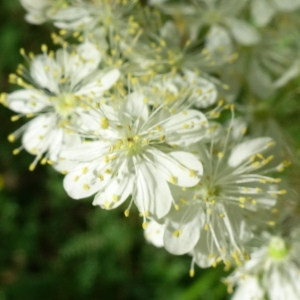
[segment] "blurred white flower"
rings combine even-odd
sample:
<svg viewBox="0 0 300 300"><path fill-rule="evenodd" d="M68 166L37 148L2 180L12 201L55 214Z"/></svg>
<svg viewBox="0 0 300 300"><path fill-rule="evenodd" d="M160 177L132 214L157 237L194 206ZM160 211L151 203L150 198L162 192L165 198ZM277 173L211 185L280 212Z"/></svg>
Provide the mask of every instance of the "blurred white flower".
<svg viewBox="0 0 300 300"><path fill-rule="evenodd" d="M299 238L299 233L294 236L286 237L264 233L265 245L255 250L251 256L251 260L245 263L245 265L240 267L231 275L224 282L229 285L229 290L232 291L234 286L238 286L231 299L238 300L262 300L266 299L273 300L296 300L300 299L300 264L299 253L300 249Z"/></svg>

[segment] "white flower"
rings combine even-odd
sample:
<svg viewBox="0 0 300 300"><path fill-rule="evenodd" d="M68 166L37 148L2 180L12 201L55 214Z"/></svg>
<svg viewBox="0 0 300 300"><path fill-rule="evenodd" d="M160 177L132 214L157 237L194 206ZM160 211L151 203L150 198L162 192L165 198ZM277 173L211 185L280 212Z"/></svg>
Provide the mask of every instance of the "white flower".
<svg viewBox="0 0 300 300"><path fill-rule="evenodd" d="M14 133L9 136L9 140L13 141L23 133L22 146L30 153L36 155L36 159L30 168L33 169L36 163L45 154L45 159L55 162L62 147L66 143L68 144L73 141L65 128L74 123L81 124L85 116L85 111L88 111L91 105L89 100L99 97L114 84L119 77L119 70L103 71L98 71L97 69L102 57L96 47L89 43L85 43L78 46L75 51L69 51L65 49L60 49L56 53L48 52L46 46L42 46L43 54L32 58L29 71L22 66L16 72L23 77L12 74L10 78L10 81L17 84L24 88L8 95L5 103L12 110L20 114L12 118L17 120L21 116L36 117ZM18 153L18 149L14 152Z"/></svg>
<svg viewBox="0 0 300 300"><path fill-rule="evenodd" d="M251 260L245 263L245 265L237 269L233 274L228 277L225 281L229 286L229 290L232 291L233 286L238 285L233 297L234 300L253 300L251 299L260 300L268 299L271 300L296 300L300 299L300 273L299 262L300 264L299 253L300 248L299 239L299 234L285 238L278 235L269 236L271 235L266 233L264 235L265 245L255 250L251 256ZM249 297L253 294L253 298Z"/></svg>
<svg viewBox="0 0 300 300"><path fill-rule="evenodd" d="M131 195L140 212L144 217L144 228L146 223L146 217L151 216L158 218L165 216L170 210L172 203L177 207L170 191L169 184L187 187L196 185L199 181L202 174L202 166L197 157L181 148L200 140L205 135L207 124L206 117L200 112L193 110L181 110L177 112L166 110L163 105L151 112L144 100L144 95L137 93L131 93L127 97L123 105L116 110L114 115L109 116L102 111L106 106L100 106L102 112L99 116L101 129L98 136L92 132L89 136L89 141L80 146L64 151L61 156L67 161L77 162L77 166L65 177L64 186L68 194L75 199L85 198L96 193L93 204L106 209L112 209L117 207L121 204ZM126 209L126 214L130 213Z"/></svg>
<svg viewBox="0 0 300 300"><path fill-rule="evenodd" d="M143 86L142 90L146 97L148 97L149 101L154 101L149 104L153 105L158 106L165 103L171 105L178 100L177 99L186 94L188 95L188 102L192 105L198 108L206 108L216 103L217 97L217 90L214 83L205 78L201 77L195 72L186 70L182 75L177 74L175 75L171 74L167 74L162 76L158 75L153 78L150 82L147 82L147 86Z"/></svg>
<svg viewBox="0 0 300 300"><path fill-rule="evenodd" d="M200 146L199 153L200 159L203 164L204 174L198 185L185 191L178 189L174 191L174 198L179 200L181 204L177 211L173 210L166 218L166 227L164 241L165 247L169 252L179 255L190 252L194 257L195 262L204 267L223 260L227 266L232 259L238 264L249 257L243 245L252 235L247 216L274 205L278 194L282 194L286 191L276 191L273 186L279 180L265 175L265 167L272 160L273 156L264 156L264 152L272 145L272 138L262 137L242 142L234 146L230 146L227 138L219 143L212 142L207 146Z"/></svg>

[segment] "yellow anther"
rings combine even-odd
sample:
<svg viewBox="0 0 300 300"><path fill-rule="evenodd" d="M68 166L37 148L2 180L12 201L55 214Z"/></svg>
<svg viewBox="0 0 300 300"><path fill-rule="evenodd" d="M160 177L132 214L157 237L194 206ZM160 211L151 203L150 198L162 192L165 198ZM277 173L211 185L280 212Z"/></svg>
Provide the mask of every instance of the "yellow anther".
<svg viewBox="0 0 300 300"><path fill-rule="evenodd" d="M195 273L194 269L190 269L189 271L189 275L192 279L194 277Z"/></svg>
<svg viewBox="0 0 300 300"><path fill-rule="evenodd" d="M109 209L110 205L111 204L107 201L104 202L104 207L107 209Z"/></svg>
<svg viewBox="0 0 300 300"><path fill-rule="evenodd" d="M124 212L125 217L129 217L130 212L129 209L126 209Z"/></svg>
<svg viewBox="0 0 300 300"><path fill-rule="evenodd" d="M103 181L104 180L104 176L102 174L98 174L98 176L99 180Z"/></svg>
<svg viewBox="0 0 300 300"><path fill-rule="evenodd" d="M179 205L175 204L174 206L175 210L177 210L178 212L179 208Z"/></svg>
<svg viewBox="0 0 300 300"><path fill-rule="evenodd" d="M239 197L240 204L241 203L245 203L246 199L245 197Z"/></svg>
<svg viewBox="0 0 300 300"><path fill-rule="evenodd" d="M184 198L180 198L180 202L183 204L186 204L187 202Z"/></svg>
<svg viewBox="0 0 300 300"><path fill-rule="evenodd" d="M84 184L83 187L83 189L87 191L90 190L90 186L88 184Z"/></svg>
<svg viewBox="0 0 300 300"><path fill-rule="evenodd" d="M207 231L209 230L209 224L206 223L204 226L204 230Z"/></svg>
<svg viewBox="0 0 300 300"><path fill-rule="evenodd" d="M178 238L181 234L182 233L182 229L177 229L179 230L175 230L173 234L174 236L174 237Z"/></svg>
<svg viewBox="0 0 300 300"><path fill-rule="evenodd" d="M29 171L34 171L34 170L36 166L33 162L32 164L29 165Z"/></svg>
<svg viewBox="0 0 300 300"><path fill-rule="evenodd" d="M59 32L60 35L64 35L68 33L67 32L65 29L61 29Z"/></svg>
<svg viewBox="0 0 300 300"><path fill-rule="evenodd" d="M222 214L219 214L220 219L221 218L225 218L225 214L224 213L220 213Z"/></svg>
<svg viewBox="0 0 300 300"><path fill-rule="evenodd" d="M148 221L147 223L146 221L142 223L142 228L145 230L148 226Z"/></svg>
<svg viewBox="0 0 300 300"><path fill-rule="evenodd" d="M224 157L224 153L223 152L219 152L218 155L219 160L220 159Z"/></svg>
<svg viewBox="0 0 300 300"><path fill-rule="evenodd" d="M114 202L117 202L119 200L119 196L115 194L114 193L112 197Z"/></svg>
<svg viewBox="0 0 300 300"><path fill-rule="evenodd" d="M45 157L41 160L41 164L44 165L47 163L47 158Z"/></svg>
<svg viewBox="0 0 300 300"><path fill-rule="evenodd" d="M224 100L220 100L219 99L218 104L219 107L223 106L224 102Z"/></svg>
<svg viewBox="0 0 300 300"><path fill-rule="evenodd" d="M75 181L73 182L77 182L79 180L79 176L75 176L73 180Z"/></svg>
<svg viewBox="0 0 300 300"><path fill-rule="evenodd" d="M10 142L14 142L15 140L15 136L12 134L11 133L8 137L8 141Z"/></svg>
<svg viewBox="0 0 300 300"><path fill-rule="evenodd" d="M270 226L273 226L271 227L275 226L276 222L275 224L275 221L270 220L267 224Z"/></svg>
<svg viewBox="0 0 300 300"><path fill-rule="evenodd" d="M20 119L21 118L17 115L11 117L11 121L14 122Z"/></svg>
<svg viewBox="0 0 300 300"><path fill-rule="evenodd" d="M278 193L279 195L283 195L287 193L287 192L284 188L283 190L279 190Z"/></svg>
<svg viewBox="0 0 300 300"><path fill-rule="evenodd" d="M20 50L20 54L23 56L25 56L26 53L25 52L24 48L21 48Z"/></svg>
<svg viewBox="0 0 300 300"><path fill-rule="evenodd" d="M20 149L16 148L18 149L14 149L12 153L14 154L12 155L18 155L20 153Z"/></svg>
<svg viewBox="0 0 300 300"><path fill-rule="evenodd" d="M189 172L189 176L194 178L197 177L196 171L195 170L191 170L190 168Z"/></svg>
<svg viewBox="0 0 300 300"><path fill-rule="evenodd" d="M42 52L47 52L48 50L48 49L47 45L43 44L41 47Z"/></svg>
<svg viewBox="0 0 300 300"><path fill-rule="evenodd" d="M82 174L86 174L88 171L88 167L84 167L82 170Z"/></svg>
<svg viewBox="0 0 300 300"><path fill-rule="evenodd" d="M169 181L173 184L177 184L177 178L174 176L170 176Z"/></svg>

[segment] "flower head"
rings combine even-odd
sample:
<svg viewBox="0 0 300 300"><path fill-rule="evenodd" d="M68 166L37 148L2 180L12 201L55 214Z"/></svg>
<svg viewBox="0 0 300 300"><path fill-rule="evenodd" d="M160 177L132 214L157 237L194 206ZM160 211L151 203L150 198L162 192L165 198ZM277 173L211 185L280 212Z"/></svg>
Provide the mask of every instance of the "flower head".
<svg viewBox="0 0 300 300"><path fill-rule="evenodd" d="M30 61L30 69L28 70L22 65L19 66L17 73L10 76L10 81L17 84L23 88L8 95L5 100L5 104L12 110L20 114L12 118L16 120L23 116L34 118L8 137L12 142L23 133L22 145L26 150L36 156L35 162L31 165L31 169L35 167L36 162L46 153L45 159L55 162L62 147L70 138L70 134L67 138L68 133L75 133L67 130L71 123L82 124L85 114L91 108L90 100L99 97L115 83L119 77L119 70L113 70L101 71L97 69L101 59L101 55L94 45L87 43L79 45L73 52L66 49L61 49L56 52L48 52L45 45L42 46L43 54L36 56L27 57ZM23 49L21 52L25 55ZM75 137L76 133L71 136Z"/></svg>
<svg viewBox="0 0 300 300"><path fill-rule="evenodd" d="M170 185L188 187L196 185L199 181L202 174L202 166L197 157L183 148L203 138L206 132L207 120L204 114L195 110L171 109L164 109L164 105L157 108L150 108L146 102L144 95L137 92L133 92L127 96L122 106L114 109L101 105L99 112L99 129L87 135L89 140L78 147L68 149L62 153L63 162L75 162L75 167L70 170L64 181L64 186L69 195L73 198L78 199L87 197L96 193L93 203L107 209L112 209L117 207L125 201L130 195L144 218L144 222L146 225L146 217L151 216L159 219L168 213L172 204L177 208L177 202L173 199L170 189ZM130 213L128 208L126 214Z"/></svg>
<svg viewBox="0 0 300 300"><path fill-rule="evenodd" d="M300 288L298 283L300 279L299 258L299 230L294 228L291 235L284 237L280 235L271 235L267 233L262 234L264 243L261 247L257 247L251 255L251 260L237 270L224 281L228 284L231 293L233 286L238 286L233 296L233 300L243 299L248 300L253 299L262 300L266 298L273 300L279 300L288 299L295 300L300 298ZM251 298L250 295L255 295L257 298ZM251 289L251 294L245 293Z"/></svg>
<svg viewBox="0 0 300 300"><path fill-rule="evenodd" d="M227 266L232 260L238 265L249 258L244 246L245 242L252 236L251 227L249 223L249 217L263 209L272 207L275 203L277 195L285 193L285 191L278 191L273 187L279 180L266 175L266 167L271 161L273 157L263 155L273 143L271 138L263 137L245 141L233 146L227 139L216 142L212 141L209 145L199 147L199 157L203 165L203 176L198 185L190 189L174 191L174 197L180 201L179 209L169 214L166 218L166 227L164 241L166 249L174 254L192 253L194 259L201 267L211 265L223 260Z"/></svg>

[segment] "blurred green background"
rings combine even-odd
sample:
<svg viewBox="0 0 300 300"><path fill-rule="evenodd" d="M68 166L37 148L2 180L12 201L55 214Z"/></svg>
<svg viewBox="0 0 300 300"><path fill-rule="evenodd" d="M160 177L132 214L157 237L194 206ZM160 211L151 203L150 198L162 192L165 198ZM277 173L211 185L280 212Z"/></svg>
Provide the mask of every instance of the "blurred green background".
<svg viewBox="0 0 300 300"><path fill-rule="evenodd" d="M91 199L76 201L69 199L62 187L62 176L48 167L39 166L34 172L28 172L28 166L34 158L25 152L13 157L12 150L20 145L20 140L11 145L7 140L7 135L22 125L22 121L12 123L9 118L14 114L4 107L0 107L1 132L0 155L0 300L71 299L77 300L84 299L156 299L185 300L200 299L219 300L227 298L225 286L218 282L224 274L222 267L217 269L201 270L197 267L195 278L189 278L188 274L190 263L190 257L176 257L145 242L141 225L141 219L134 212L127 220L123 214L123 208L113 211L104 211L91 205ZM0 92L9 92L16 88L8 84L7 79L9 73L14 72L18 64L24 62L18 50L23 47L28 51L39 52L41 43L51 44L50 39L51 25L33 26L26 23L24 19L24 11L17 0L1 1L0 20Z"/></svg>

